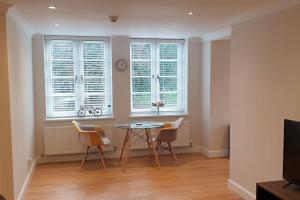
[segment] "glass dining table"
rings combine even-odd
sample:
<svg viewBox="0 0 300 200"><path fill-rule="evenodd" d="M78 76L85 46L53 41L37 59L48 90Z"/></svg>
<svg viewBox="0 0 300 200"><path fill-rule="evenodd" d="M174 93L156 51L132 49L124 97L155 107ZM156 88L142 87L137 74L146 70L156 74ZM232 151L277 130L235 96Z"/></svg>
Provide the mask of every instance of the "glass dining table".
<svg viewBox="0 0 300 200"><path fill-rule="evenodd" d="M164 126L164 123L160 122L147 122L143 121L145 122L136 122L126 123L116 124L115 126L116 128L120 128L126 130L126 132L119 160L119 164L121 165L124 160L124 164L122 169L124 172L127 166L128 155L128 151L129 151L131 146L139 140L143 140L147 142L150 158L153 159L153 154L155 159L154 163L159 169L160 165L154 143L151 136L151 130L153 129L160 128Z"/></svg>

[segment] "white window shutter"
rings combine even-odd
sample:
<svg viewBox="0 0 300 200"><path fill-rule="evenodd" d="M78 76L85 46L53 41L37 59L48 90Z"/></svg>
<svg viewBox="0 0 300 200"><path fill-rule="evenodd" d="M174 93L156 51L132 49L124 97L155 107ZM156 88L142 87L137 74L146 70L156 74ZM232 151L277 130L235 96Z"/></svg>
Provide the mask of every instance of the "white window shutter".
<svg viewBox="0 0 300 200"><path fill-rule="evenodd" d="M163 101L165 105L162 109L163 110L171 110L176 111L179 109L178 106L178 83L178 70L179 65L178 61L180 56L178 50L178 44L174 43L160 43L159 46L159 74L160 72L159 79L159 100Z"/></svg>
<svg viewBox="0 0 300 200"><path fill-rule="evenodd" d="M112 101L111 75L110 71L107 45L105 41L88 41L77 39L63 40L51 39L46 41L47 65L45 69L46 78L47 118L77 117L80 105L84 105L87 107L95 107L103 109L102 115L111 115L111 99ZM94 117L90 116L87 111L86 116L89 117Z"/></svg>
<svg viewBox="0 0 300 200"><path fill-rule="evenodd" d="M88 107L95 107L99 108L103 110L103 114L108 114L109 110L110 103L106 101L106 96L110 96L111 90L110 86L106 86L106 79L110 77L106 75L105 64L105 43L100 41L84 41L82 44L83 79L83 100L82 104Z"/></svg>
<svg viewBox="0 0 300 200"><path fill-rule="evenodd" d="M186 84L185 75L185 68L183 56L183 42L179 42L155 40L152 40L148 42L140 42L136 41L131 43L131 75L132 99L131 104L132 108L132 112L147 111L157 110L150 104L161 100L165 105L159 110L163 111L180 112L184 112L185 106L187 99L184 95L183 89L185 89L184 84Z"/></svg>
<svg viewBox="0 0 300 200"><path fill-rule="evenodd" d="M131 43L131 80L132 89L131 87L132 93L132 109L138 111L149 111L151 108L151 103L152 99L151 94L151 84L152 74L151 70L152 66L152 47L151 43Z"/></svg>
<svg viewBox="0 0 300 200"><path fill-rule="evenodd" d="M50 59L49 63L50 65L48 75L48 79L50 83L48 83L48 89L47 100L48 102L47 107L48 115L51 116L57 115L60 116L74 115L76 111L75 108L75 75L74 48L74 44L72 41L62 40L52 40L49 45L50 51Z"/></svg>

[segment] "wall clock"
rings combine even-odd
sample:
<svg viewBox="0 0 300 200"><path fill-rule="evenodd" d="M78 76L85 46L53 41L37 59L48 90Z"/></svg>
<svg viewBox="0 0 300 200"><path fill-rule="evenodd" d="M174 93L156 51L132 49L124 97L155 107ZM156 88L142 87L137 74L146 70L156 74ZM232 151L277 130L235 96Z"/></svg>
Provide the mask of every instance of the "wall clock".
<svg viewBox="0 0 300 200"><path fill-rule="evenodd" d="M128 65L126 60L121 58L122 59L118 59L115 64L115 66L118 71L125 71L127 69Z"/></svg>

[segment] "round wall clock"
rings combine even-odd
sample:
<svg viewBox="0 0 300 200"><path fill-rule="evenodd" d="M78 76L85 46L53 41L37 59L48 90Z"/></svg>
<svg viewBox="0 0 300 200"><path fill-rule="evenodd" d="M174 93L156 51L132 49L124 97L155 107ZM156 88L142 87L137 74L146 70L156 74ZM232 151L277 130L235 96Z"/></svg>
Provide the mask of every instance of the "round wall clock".
<svg viewBox="0 0 300 200"><path fill-rule="evenodd" d="M126 60L121 58L122 59L118 59L115 64L116 69L119 71L125 71L127 68L128 67L127 62Z"/></svg>

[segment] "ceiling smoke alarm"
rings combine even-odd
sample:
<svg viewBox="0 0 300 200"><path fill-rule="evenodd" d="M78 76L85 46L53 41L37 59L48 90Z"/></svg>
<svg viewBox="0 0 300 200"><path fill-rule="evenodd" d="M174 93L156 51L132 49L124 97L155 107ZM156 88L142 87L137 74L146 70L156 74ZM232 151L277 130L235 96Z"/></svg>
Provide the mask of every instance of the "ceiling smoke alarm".
<svg viewBox="0 0 300 200"><path fill-rule="evenodd" d="M117 22L117 21L119 17L117 16L109 16L109 20L112 22Z"/></svg>

